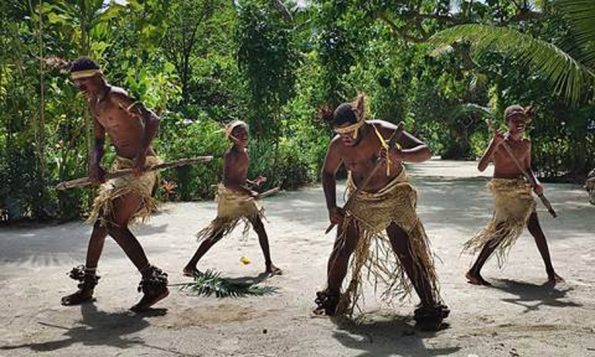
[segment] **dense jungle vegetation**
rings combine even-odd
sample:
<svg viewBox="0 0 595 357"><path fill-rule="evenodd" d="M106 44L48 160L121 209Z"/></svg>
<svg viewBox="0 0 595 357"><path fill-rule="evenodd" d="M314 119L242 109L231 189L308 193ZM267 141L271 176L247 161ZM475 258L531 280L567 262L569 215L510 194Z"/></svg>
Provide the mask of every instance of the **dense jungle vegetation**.
<svg viewBox="0 0 595 357"><path fill-rule="evenodd" d="M234 118L246 120L251 126L251 174L268 176L267 185L291 189L316 181L332 132L318 117L317 110L323 103L333 105L350 100L361 91L369 96L369 116L394 122L405 121L408 130L427 141L434 153L445 159L467 160L479 157L491 135L483 119L490 115L500 122L506 105L534 103L539 109L529 132L533 145L534 168L545 181L580 181L595 164L595 110L593 90L595 79L595 2L588 0L458 0L316 0L295 2L287 0L62 0L4 0L0 6L0 221L67 219L79 218L90 205L93 189L53 190L57 182L86 175L93 128L82 97L70 82L65 63L86 54L100 63L109 82L125 88L161 116L161 129L154 146L165 161L200 155L216 155L212 163L163 171L159 198L173 201L211 198L221 170L221 156L228 144L220 128ZM108 167L113 153L108 148L103 167Z"/></svg>

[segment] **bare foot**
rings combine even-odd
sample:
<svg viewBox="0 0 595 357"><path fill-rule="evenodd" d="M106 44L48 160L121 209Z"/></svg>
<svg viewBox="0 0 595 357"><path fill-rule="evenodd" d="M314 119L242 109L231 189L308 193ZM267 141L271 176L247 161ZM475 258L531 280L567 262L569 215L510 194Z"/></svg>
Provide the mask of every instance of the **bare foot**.
<svg viewBox="0 0 595 357"><path fill-rule="evenodd" d="M558 283L564 282L564 279L555 273L553 273L548 275L548 283L554 285Z"/></svg>
<svg viewBox="0 0 595 357"><path fill-rule="evenodd" d="M93 297L93 290L80 290L72 294L65 296L61 298L61 304L64 306L68 306L77 305L88 302L91 302L95 300Z"/></svg>
<svg viewBox="0 0 595 357"><path fill-rule="evenodd" d="M282 270L272 264L271 264L266 267L265 273L269 274L271 276L278 275L282 275Z"/></svg>
<svg viewBox="0 0 595 357"><path fill-rule="evenodd" d="M491 284L485 280L483 278L479 273L474 273L470 271L468 271L465 275L465 276L470 284L476 285L480 285L491 286Z"/></svg>
<svg viewBox="0 0 595 357"><path fill-rule="evenodd" d="M138 313L139 312L145 311L155 304L169 295L169 291L165 286L161 291L151 294L145 294L138 303L130 308L130 310Z"/></svg>
<svg viewBox="0 0 595 357"><path fill-rule="evenodd" d="M184 276L193 277L198 273L199 273L199 271L196 267L186 266L183 270L183 274Z"/></svg>

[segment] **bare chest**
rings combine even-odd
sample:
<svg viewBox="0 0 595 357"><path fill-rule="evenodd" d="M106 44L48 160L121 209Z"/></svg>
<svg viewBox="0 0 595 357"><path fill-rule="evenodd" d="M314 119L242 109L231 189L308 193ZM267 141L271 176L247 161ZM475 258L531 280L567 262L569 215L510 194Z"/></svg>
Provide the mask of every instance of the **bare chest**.
<svg viewBox="0 0 595 357"><path fill-rule="evenodd" d="M522 143L515 144L503 143L494 154L494 163L496 171L510 173L520 173L519 165L524 168L529 152L527 146ZM509 146L507 148L503 145Z"/></svg>
<svg viewBox="0 0 595 357"><path fill-rule="evenodd" d="M131 115L123 108L118 107L117 105L108 100L106 100L90 105L91 112L112 139L118 140L119 137L124 136L131 136L142 135L143 130L143 126L139 118Z"/></svg>
<svg viewBox="0 0 595 357"><path fill-rule="evenodd" d="M378 159L381 150L380 143L369 140L361 143L355 147L344 147L341 154L342 160L347 170L353 173L365 173L373 169Z"/></svg>

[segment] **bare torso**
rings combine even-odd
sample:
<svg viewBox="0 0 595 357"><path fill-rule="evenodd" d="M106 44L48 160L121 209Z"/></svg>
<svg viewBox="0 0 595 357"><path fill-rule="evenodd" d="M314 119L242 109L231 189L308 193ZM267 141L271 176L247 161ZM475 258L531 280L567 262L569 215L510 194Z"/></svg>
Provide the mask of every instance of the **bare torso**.
<svg viewBox="0 0 595 357"><path fill-rule="evenodd" d="M224 160L223 183L226 187L232 187L244 186L246 183L249 165L249 157L246 150L236 150L235 148L231 148L226 152Z"/></svg>
<svg viewBox="0 0 595 357"><path fill-rule="evenodd" d="M518 167L514 160L503 145L507 144L510 148L516 159L521 165L525 171L529 171L530 155L530 141L526 139L516 140L511 140L509 136L495 151L492 158L494 165L494 178L516 178L523 175L522 171Z"/></svg>
<svg viewBox="0 0 595 357"><path fill-rule="evenodd" d="M126 106L122 102L121 98L128 97L126 93L123 89L116 87L110 87L109 91L104 98L90 98L88 102L90 110L97 124L101 126L109 136L117 154L125 158L134 159L143 150L143 140L145 133L144 124L140 118L128 112ZM155 155L153 149L149 146L145 154L149 156Z"/></svg>
<svg viewBox="0 0 595 357"><path fill-rule="evenodd" d="M387 142L397 127L389 123L376 120L371 120L366 123L365 129L359 143L352 147L344 145L338 137L334 137L329 154L338 156L352 176L355 183L358 187L362 184L367 175L372 171L378 159L382 152L382 146L378 136L374 130L374 126L380 134ZM363 189L368 192L376 192L384 187L392 180L401 173L403 168L401 161L395 160L390 160L390 173L387 177L386 161L382 163L381 169L377 171L375 175L371 177L369 182ZM410 135L404 131L399 140L399 144L406 148L412 146Z"/></svg>

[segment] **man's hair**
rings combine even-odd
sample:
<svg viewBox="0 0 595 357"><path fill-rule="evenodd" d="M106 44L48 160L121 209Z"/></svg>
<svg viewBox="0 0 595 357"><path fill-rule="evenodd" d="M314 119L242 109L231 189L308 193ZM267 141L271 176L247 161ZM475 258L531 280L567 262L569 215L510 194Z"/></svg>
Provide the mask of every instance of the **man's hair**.
<svg viewBox="0 0 595 357"><path fill-rule="evenodd" d="M73 62L72 63L70 69L70 73L81 71L83 70L100 69L99 65L91 59L90 58L85 56L81 56Z"/></svg>
<svg viewBox="0 0 595 357"><path fill-rule="evenodd" d="M348 123L349 125L357 123L357 117L354 111L351 103L343 103L336 108L333 114L333 123L332 121L333 126L340 126Z"/></svg>
<svg viewBox="0 0 595 357"><path fill-rule="evenodd" d="M230 135L236 130L240 128L244 128L247 132L249 129L248 124L245 122L241 120L234 120L234 121L228 124L227 123L226 130L229 136Z"/></svg>
<svg viewBox="0 0 595 357"><path fill-rule="evenodd" d="M365 96L361 94L355 98L353 102L345 103L340 104L336 109L332 110L332 108L325 106L320 109L320 114L323 119L336 127L341 126L347 123L347 124L351 125L356 123L360 117L364 115L364 108Z"/></svg>
<svg viewBox="0 0 595 357"><path fill-rule="evenodd" d="M504 118L506 122L509 122L515 115L520 114L526 117L526 112L525 108L520 105L511 105L505 109L504 114Z"/></svg>

